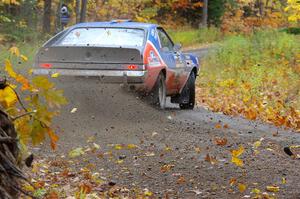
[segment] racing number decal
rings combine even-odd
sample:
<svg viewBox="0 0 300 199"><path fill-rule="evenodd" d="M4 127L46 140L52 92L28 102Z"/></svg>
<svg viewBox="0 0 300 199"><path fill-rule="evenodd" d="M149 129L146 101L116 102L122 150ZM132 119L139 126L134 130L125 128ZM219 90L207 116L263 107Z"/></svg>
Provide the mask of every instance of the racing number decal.
<svg viewBox="0 0 300 199"><path fill-rule="evenodd" d="M160 67L165 66L165 64L154 45L149 41L148 41L145 48L144 53L144 62L147 66L152 67Z"/></svg>

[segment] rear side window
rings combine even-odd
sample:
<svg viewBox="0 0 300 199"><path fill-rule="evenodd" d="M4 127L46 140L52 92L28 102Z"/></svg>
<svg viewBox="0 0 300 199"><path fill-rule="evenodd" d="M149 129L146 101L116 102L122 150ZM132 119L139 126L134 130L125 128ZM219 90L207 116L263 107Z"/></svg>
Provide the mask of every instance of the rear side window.
<svg viewBox="0 0 300 199"><path fill-rule="evenodd" d="M158 33L161 45L162 48L166 48L170 51L173 51L173 43L165 32L162 28L158 28L157 31L158 29Z"/></svg>
<svg viewBox="0 0 300 199"><path fill-rule="evenodd" d="M77 28L68 33L63 39L59 41L56 45L61 46L103 46L124 47L142 47L144 42L144 30L139 29L119 28Z"/></svg>

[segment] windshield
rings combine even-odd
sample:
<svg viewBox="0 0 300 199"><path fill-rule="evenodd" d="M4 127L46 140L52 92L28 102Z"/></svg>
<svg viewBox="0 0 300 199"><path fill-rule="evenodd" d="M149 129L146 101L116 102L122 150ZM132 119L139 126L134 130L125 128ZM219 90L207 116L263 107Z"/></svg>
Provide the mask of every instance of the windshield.
<svg viewBox="0 0 300 199"><path fill-rule="evenodd" d="M142 47L144 40L144 30L139 29L119 28L77 28L68 33L68 35L64 37L61 41L59 41L57 45L62 46L111 46L124 47L122 46L131 47Z"/></svg>

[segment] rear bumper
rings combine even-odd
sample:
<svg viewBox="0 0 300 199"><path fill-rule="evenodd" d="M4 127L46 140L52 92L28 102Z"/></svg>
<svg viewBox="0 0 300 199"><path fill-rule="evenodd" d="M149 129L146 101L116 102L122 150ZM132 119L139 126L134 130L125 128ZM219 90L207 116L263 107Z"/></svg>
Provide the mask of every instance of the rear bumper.
<svg viewBox="0 0 300 199"><path fill-rule="evenodd" d="M50 75L57 73L62 76L71 76L92 77L99 77L102 82L111 83L116 83L135 84L144 83L145 79L147 75L147 71L139 71L117 70L84 70L64 69L34 69L33 72L34 75Z"/></svg>

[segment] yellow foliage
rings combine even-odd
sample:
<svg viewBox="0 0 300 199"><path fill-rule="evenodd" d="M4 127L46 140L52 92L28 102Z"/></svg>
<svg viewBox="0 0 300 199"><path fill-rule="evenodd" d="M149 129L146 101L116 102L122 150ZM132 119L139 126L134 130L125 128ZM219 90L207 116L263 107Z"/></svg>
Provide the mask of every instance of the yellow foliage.
<svg viewBox="0 0 300 199"><path fill-rule="evenodd" d="M287 3L287 8L286 6L285 10L289 15L288 20L291 22L295 22L300 21L300 4L298 0L288 0Z"/></svg>
<svg viewBox="0 0 300 199"><path fill-rule="evenodd" d="M24 147L30 140L33 145L39 144L44 141L46 135L48 135L50 139L51 148L55 149L58 138L54 131L51 128L53 117L58 113L57 109L62 105L67 103L66 99L63 96L63 91L55 89L54 84L50 82L46 77L37 77L32 78L32 82L24 76L19 74L14 70L10 60L6 59L4 64L4 68L8 76L12 86L7 86L3 89L0 89L0 103L6 110L11 117L15 117L17 118L14 122L20 142ZM17 107L18 96L14 90L17 89L19 85L22 91L27 90L22 95L27 103L27 107L20 103L22 107ZM13 47L9 49L12 56L16 56L25 61L29 59L24 55L22 55L17 47ZM27 114L33 115L31 117Z"/></svg>
<svg viewBox="0 0 300 199"><path fill-rule="evenodd" d="M20 55L20 53L18 48L16 47L11 47L9 50L11 54L16 55L18 58Z"/></svg>
<svg viewBox="0 0 300 199"><path fill-rule="evenodd" d="M0 89L0 104L5 108L7 108L11 107L15 105L17 101L17 97L14 91L13 90L10 86L6 86L4 89Z"/></svg>

